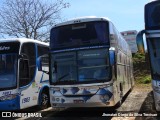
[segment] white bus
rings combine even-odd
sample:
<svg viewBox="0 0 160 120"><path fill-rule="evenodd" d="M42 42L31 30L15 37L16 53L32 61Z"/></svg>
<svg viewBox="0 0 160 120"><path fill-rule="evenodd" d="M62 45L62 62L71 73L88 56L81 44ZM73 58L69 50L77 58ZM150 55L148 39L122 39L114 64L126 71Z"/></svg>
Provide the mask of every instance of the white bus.
<svg viewBox="0 0 160 120"><path fill-rule="evenodd" d="M155 0L145 5L145 16L144 14L145 22L145 30L140 31L137 36L137 41L139 52L140 52L144 53L145 49L144 51L143 37L144 32L145 33L148 53L149 54L150 64L151 71L152 85L154 97L156 111L160 111L160 2L159 0Z"/></svg>
<svg viewBox="0 0 160 120"><path fill-rule="evenodd" d="M51 106L54 108L82 107L104 107L111 106L120 105L123 96L132 88L134 84L133 71L132 60L132 56L131 51L127 43L120 34L109 19L105 18L91 17L84 17L61 23L56 25L51 29L50 36L50 68L50 98Z"/></svg>
<svg viewBox="0 0 160 120"><path fill-rule="evenodd" d="M14 38L12 39L6 39L0 40L0 111L9 111L27 108L32 106L39 105L41 109L48 107L49 104L50 106L49 97L49 76L47 72L44 72L49 70L49 66L46 59L42 61L44 62L40 62L45 54L48 54L49 46L49 44L41 42L34 40L22 38ZM43 70L38 71L38 66L42 66ZM47 57L44 58L47 59ZM38 64L41 63L43 64Z"/></svg>

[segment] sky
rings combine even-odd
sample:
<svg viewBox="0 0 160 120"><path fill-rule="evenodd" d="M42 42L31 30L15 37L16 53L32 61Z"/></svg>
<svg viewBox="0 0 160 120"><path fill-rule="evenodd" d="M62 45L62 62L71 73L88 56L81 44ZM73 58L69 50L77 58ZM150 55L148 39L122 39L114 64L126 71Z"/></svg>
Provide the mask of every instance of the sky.
<svg viewBox="0 0 160 120"><path fill-rule="evenodd" d="M65 2L69 2L70 3L70 7L66 9L63 10L61 15L67 20L78 17L87 16L107 17L112 21L119 32L124 31L131 30L135 30L139 31L143 29L144 29L144 5L150 1L152 0L65 0Z"/></svg>

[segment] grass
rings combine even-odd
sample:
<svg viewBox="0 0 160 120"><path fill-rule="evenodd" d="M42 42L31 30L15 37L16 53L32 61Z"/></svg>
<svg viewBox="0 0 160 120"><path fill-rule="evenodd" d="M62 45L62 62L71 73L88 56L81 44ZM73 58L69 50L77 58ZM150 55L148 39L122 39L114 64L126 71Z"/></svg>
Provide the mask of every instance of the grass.
<svg viewBox="0 0 160 120"><path fill-rule="evenodd" d="M150 75L146 75L144 76L140 76L136 78L136 83L139 84L147 84L151 83L151 76Z"/></svg>
<svg viewBox="0 0 160 120"><path fill-rule="evenodd" d="M146 84L150 85L151 83L150 69L149 66L148 55L146 54L136 53L133 57L134 74L135 79L135 83L137 84L148 85Z"/></svg>
<svg viewBox="0 0 160 120"><path fill-rule="evenodd" d="M145 71L141 71L141 73L139 70L139 74L136 74L135 79L135 86L139 88L146 88L151 89L151 77L150 72Z"/></svg>
<svg viewBox="0 0 160 120"><path fill-rule="evenodd" d="M151 85L152 87L151 82L151 78L150 74L145 74L143 75L139 75L136 77L135 78L135 87L139 88L148 89L148 90L152 89Z"/></svg>

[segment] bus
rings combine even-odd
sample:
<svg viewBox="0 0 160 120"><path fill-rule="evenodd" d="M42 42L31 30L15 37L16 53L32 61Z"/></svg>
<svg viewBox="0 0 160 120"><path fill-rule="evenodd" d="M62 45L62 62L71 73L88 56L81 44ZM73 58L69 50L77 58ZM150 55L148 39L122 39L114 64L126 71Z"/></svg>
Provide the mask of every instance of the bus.
<svg viewBox="0 0 160 120"><path fill-rule="evenodd" d="M50 47L49 58L50 62L49 66L50 96L50 101L53 108L70 108L83 107L100 107L119 106L121 102L123 96L133 87L134 83L133 73L132 56L131 51L127 43L108 18L94 17L83 17L57 24L51 29L50 34Z"/></svg>
<svg viewBox="0 0 160 120"><path fill-rule="evenodd" d="M49 98L49 74L46 72L49 71L49 58L47 58L47 55L49 51L49 44L45 43L35 40L23 38L13 38L9 39L6 39L0 40L0 111L12 111L26 108L37 105L42 109L46 108L50 105ZM42 66L42 70L38 70L38 66Z"/></svg>
<svg viewBox="0 0 160 120"><path fill-rule="evenodd" d="M154 97L155 107L157 111L160 111L160 16L159 18L160 12L160 2L159 0L155 0L155 1L150 2L145 5L145 10L144 8L145 14L144 16L145 20L145 29L139 32L137 36L137 43L139 51L139 52L143 53L145 52L143 39L145 34L145 36L147 45L147 49L149 57L151 73L152 85Z"/></svg>

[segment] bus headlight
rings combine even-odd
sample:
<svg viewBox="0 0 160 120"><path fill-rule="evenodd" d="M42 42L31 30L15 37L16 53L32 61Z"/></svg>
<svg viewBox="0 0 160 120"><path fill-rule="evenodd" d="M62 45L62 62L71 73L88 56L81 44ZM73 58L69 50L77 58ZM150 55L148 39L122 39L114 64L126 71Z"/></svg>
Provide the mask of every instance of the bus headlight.
<svg viewBox="0 0 160 120"><path fill-rule="evenodd" d="M0 101L10 100L16 98L17 95L13 94L9 95L0 97Z"/></svg>

